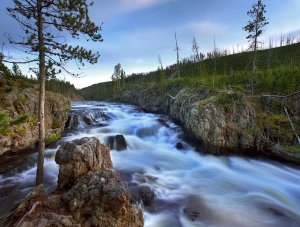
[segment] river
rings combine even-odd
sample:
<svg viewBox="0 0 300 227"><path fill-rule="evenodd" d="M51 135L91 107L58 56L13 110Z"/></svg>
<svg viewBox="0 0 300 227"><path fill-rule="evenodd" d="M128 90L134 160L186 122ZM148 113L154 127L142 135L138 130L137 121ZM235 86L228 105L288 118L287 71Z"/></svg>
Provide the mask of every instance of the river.
<svg viewBox="0 0 300 227"><path fill-rule="evenodd" d="M167 116L142 112L139 108L129 105L98 102L73 102L72 107L73 114L80 113L97 120L93 126L89 126L83 121L79 119L77 128L70 131L59 142L56 147L46 150L45 169L45 183L48 194L55 188L58 171L58 166L54 160L56 150L62 142L76 139L87 136L97 137L103 143L107 142L109 136L124 135L128 145L127 149L123 151L112 150L111 155L114 167L131 185L149 186L155 193L155 200L152 207L144 209L145 225L150 227L179 226L240 226L244 227L261 226L300 226L300 170L297 166L287 165L274 161L230 156L214 156L195 151L194 147L183 140L183 133L181 128L173 122ZM25 154L19 157L13 157L2 163L0 169L0 216L6 215L16 202L25 197L30 191L35 182L36 164L36 154ZM181 142L182 149L176 148L177 142Z"/></svg>

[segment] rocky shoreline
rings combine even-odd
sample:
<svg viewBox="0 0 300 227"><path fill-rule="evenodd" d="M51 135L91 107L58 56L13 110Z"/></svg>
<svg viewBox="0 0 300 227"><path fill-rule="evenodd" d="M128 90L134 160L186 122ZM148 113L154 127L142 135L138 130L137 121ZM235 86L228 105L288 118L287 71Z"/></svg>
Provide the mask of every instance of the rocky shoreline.
<svg viewBox="0 0 300 227"><path fill-rule="evenodd" d="M14 87L14 89L1 98L0 105L0 109L8 112L10 118L14 119L25 114L28 115L28 120L24 123L17 126L13 126L10 132L5 135L0 135L0 155L11 153L17 153L26 150L34 149L38 140L38 96L39 98L38 90L34 88L22 88ZM46 143L50 144L59 139L65 127L65 123L68 118L68 114L70 110L70 100L59 94L48 92L46 93L45 108Z"/></svg>
<svg viewBox="0 0 300 227"><path fill-rule="evenodd" d="M100 143L98 139L94 138L82 138L82 139L64 143L57 152L55 159L60 166L58 178L58 184L56 190L48 196L44 196L42 188L35 188L31 194L23 201L17 205L8 218L6 224L8 226L110 226L143 226L144 222L142 208L138 205L130 202L131 195L129 194L127 183L121 181L119 175L114 171L108 148Z"/></svg>
<svg viewBox="0 0 300 227"><path fill-rule="evenodd" d="M248 97L243 94L239 93L220 92L218 93L207 90L192 89L179 87L177 88L168 88L162 95L155 87L137 91L128 91L123 94L118 101L136 105L147 111L164 114L168 115L181 124L189 137L202 148L199 149L217 155L227 154L250 155L260 155L267 156L274 159L283 160L300 164L300 153L294 153L289 151L289 147L296 145L296 140L287 118L283 113L284 103L276 99L264 97ZM299 131L300 107L299 99L295 98L293 102L288 104L289 109L292 114L295 126ZM282 144L290 144L286 147Z"/></svg>

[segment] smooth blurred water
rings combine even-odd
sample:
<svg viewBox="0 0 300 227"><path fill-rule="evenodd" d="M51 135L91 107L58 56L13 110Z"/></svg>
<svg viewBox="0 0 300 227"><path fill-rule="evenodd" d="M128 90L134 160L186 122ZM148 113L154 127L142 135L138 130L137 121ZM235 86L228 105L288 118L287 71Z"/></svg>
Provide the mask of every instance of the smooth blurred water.
<svg viewBox="0 0 300 227"><path fill-rule="evenodd" d="M101 142L105 143L109 136L123 134L128 144L128 149L120 152L113 150L111 152L114 168L122 173L126 173L131 184L144 185L148 186L155 191L156 198L153 207L144 210L145 220L145 226L155 226L162 227L167 226L260 226L300 226L300 168L282 164L278 162L237 157L218 157L210 155L205 155L195 151L193 147L182 141L182 130L167 117L162 115L145 113L133 106L128 105L94 102L75 102L72 107L73 111L84 111L95 117L94 112L98 109L110 115L110 120L100 118L96 120L105 127L95 126L87 126L81 121L77 130L70 133L59 142L68 141L86 136L99 138ZM8 171L0 175L0 213L4 214L20 199L25 197L35 182L36 160L36 154L27 155L25 161L15 166L11 166ZM46 186L49 192L55 187L58 171L58 167L54 160L55 153L58 147L46 150L45 171ZM184 144L184 150L177 150L176 145L179 141Z"/></svg>

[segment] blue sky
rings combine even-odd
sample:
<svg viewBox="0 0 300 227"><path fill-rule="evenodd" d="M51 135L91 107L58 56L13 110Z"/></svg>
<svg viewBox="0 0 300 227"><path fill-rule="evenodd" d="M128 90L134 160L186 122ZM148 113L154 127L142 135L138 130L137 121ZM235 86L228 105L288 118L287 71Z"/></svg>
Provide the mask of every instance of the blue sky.
<svg viewBox="0 0 300 227"><path fill-rule="evenodd" d="M242 29L248 19L246 13L256 0L135 0L95 0L95 5L90 9L91 17L100 25L103 21L102 34L105 42L92 44L78 43L101 53L98 65L87 65L82 72L86 77L77 79L62 74L60 78L65 78L75 84L76 87L81 88L92 84L110 80L114 65L120 62L127 74L155 70L158 66L157 56L161 55L164 66L172 64L176 62L174 35L174 29L177 33L179 46L181 50L180 57L187 57L191 55L191 43L194 35L197 40L202 52L212 51L213 45L213 37L215 36L217 45L219 49L227 48L231 49L239 43L239 47L247 45L246 34ZM267 41L271 37L276 40L280 35L292 33L300 37L300 0L263 0L267 7L267 13L270 23L267 27L262 39ZM1 34L7 32L14 36L20 33L17 25L5 12L5 7L11 4L12 0L1 0L0 12L0 42L6 41ZM4 53L8 53L16 58L23 55L17 49L4 45ZM26 74L27 70L24 65L22 68ZM69 68L74 69L74 65L70 64Z"/></svg>

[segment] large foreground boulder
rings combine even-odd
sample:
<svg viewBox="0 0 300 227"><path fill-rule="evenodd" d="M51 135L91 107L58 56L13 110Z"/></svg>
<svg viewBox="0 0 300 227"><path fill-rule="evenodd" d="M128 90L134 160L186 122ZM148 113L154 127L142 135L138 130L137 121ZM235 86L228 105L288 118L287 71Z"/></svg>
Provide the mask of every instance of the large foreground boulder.
<svg viewBox="0 0 300 227"><path fill-rule="evenodd" d="M130 195L128 191L127 183L121 181L119 177L113 169L108 148L104 146L95 138L84 138L66 143L58 150L56 157L56 161L60 166L58 181L58 185L56 191L47 197L43 195L43 191L38 188L34 190L31 194L14 209L7 221L7 226L105 226L129 226L136 227L143 226L143 214L140 207L130 203Z"/></svg>

